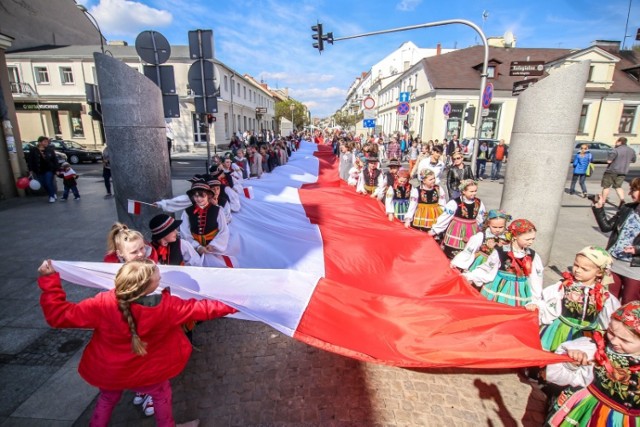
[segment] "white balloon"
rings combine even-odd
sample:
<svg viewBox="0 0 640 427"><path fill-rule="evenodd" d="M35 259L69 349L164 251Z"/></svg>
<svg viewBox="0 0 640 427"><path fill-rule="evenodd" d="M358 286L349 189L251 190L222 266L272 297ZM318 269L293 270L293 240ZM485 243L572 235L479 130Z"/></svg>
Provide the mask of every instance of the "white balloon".
<svg viewBox="0 0 640 427"><path fill-rule="evenodd" d="M41 185L38 180L34 179L31 179L29 185L29 186L32 190L36 191L40 190L41 186Z"/></svg>

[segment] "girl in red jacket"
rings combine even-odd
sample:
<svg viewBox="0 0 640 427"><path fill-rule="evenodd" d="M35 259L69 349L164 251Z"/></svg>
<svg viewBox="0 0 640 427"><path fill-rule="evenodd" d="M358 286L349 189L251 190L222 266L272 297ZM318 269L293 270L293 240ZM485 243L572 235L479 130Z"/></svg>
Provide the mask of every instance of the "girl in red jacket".
<svg viewBox="0 0 640 427"><path fill-rule="evenodd" d="M60 328L94 328L94 333L83 353L78 369L81 377L101 391L91 421L90 426L107 426L114 408L118 402L124 388L151 395L155 404L155 416L158 427L175 426L172 411L172 395L169 381L183 370L191 354L192 348L180 325L192 321L204 321L237 312L237 310L218 301L206 300L184 300L171 295L167 287L160 293L152 295L160 283L160 274L156 265L147 259L125 263L115 276L115 288L78 303L67 302L59 274L54 269L50 260L44 261L38 270L40 276L37 282L42 290L40 302L47 322L50 326ZM186 425L198 425L196 421Z"/></svg>

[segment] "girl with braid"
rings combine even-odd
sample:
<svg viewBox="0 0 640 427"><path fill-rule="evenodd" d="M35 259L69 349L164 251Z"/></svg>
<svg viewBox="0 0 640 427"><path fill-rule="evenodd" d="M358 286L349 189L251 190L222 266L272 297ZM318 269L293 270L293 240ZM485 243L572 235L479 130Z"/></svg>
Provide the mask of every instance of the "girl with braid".
<svg viewBox="0 0 640 427"><path fill-rule="evenodd" d="M170 290L166 288L160 292L155 292L160 283L160 274L156 265L148 259L131 261L122 266L115 277L115 288L78 303L67 302L60 277L48 259L38 269L39 275L38 284L42 291L40 302L48 325L58 328L83 328L94 329L94 333L82 356L78 369L83 379L101 390L90 424L92 426L107 426L113 411L125 389L151 395L155 404L155 416L158 427L167 427L176 425L173 418L170 379L176 376L184 369L192 351L192 347L182 330L181 325L191 321L203 321L234 313L238 311L222 302L211 300L185 300L171 295ZM199 421L195 420L182 426L197 426Z"/></svg>
<svg viewBox="0 0 640 427"><path fill-rule="evenodd" d="M157 253L153 247L145 242L142 234L138 231L129 229L126 225L116 221L111 228L107 237L107 252L102 262L113 263L122 263L134 260L139 260L147 258L155 262L158 261Z"/></svg>

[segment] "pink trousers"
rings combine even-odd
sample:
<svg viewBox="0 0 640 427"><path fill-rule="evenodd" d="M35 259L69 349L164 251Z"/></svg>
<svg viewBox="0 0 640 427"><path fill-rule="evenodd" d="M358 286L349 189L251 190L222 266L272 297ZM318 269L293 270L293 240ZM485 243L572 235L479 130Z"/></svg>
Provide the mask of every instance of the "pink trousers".
<svg viewBox="0 0 640 427"><path fill-rule="evenodd" d="M140 393L149 394L153 399L156 423L158 427L175 427L172 411L172 392L170 382L167 380L151 386L137 388L133 391ZM109 390L101 389L96 406L90 422L90 427L107 427L113 410L120 400L123 390Z"/></svg>

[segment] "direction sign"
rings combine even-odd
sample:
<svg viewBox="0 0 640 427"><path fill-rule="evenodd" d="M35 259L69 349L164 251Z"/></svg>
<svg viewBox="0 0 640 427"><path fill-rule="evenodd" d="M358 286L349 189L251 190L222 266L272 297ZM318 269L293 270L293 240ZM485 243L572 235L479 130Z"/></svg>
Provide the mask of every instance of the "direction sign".
<svg viewBox="0 0 640 427"><path fill-rule="evenodd" d="M363 127L368 128L375 128L376 124L376 120L374 119L367 119L363 120Z"/></svg>
<svg viewBox="0 0 640 427"><path fill-rule="evenodd" d="M544 61L513 61L510 65L510 76L542 76L544 73Z"/></svg>
<svg viewBox="0 0 640 427"><path fill-rule="evenodd" d="M490 105L492 100L493 92L493 84L489 82L486 86L482 96L482 106L485 108L489 108Z"/></svg>
<svg viewBox="0 0 640 427"><path fill-rule="evenodd" d="M534 84L534 83L538 81L538 79L535 78L531 79L514 82L512 92L512 96L516 96L518 95L530 86Z"/></svg>
<svg viewBox="0 0 640 427"><path fill-rule="evenodd" d="M406 115L408 114L410 110L410 106L408 102L400 102L397 107L397 111L398 115Z"/></svg>
<svg viewBox="0 0 640 427"><path fill-rule="evenodd" d="M410 92L400 92L399 97L399 102L402 103L408 103L410 100Z"/></svg>
<svg viewBox="0 0 640 427"><path fill-rule="evenodd" d="M445 116L449 116L451 112L451 104L448 102L446 102L443 107L443 113Z"/></svg>
<svg viewBox="0 0 640 427"><path fill-rule="evenodd" d="M370 96L368 96L364 98L363 103L363 108L366 110L370 110L374 108L375 106L375 100Z"/></svg>

